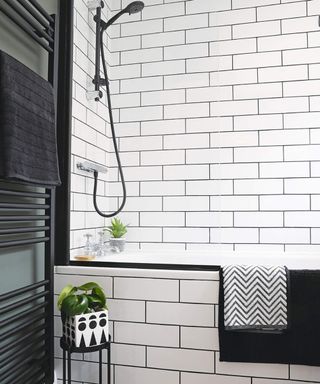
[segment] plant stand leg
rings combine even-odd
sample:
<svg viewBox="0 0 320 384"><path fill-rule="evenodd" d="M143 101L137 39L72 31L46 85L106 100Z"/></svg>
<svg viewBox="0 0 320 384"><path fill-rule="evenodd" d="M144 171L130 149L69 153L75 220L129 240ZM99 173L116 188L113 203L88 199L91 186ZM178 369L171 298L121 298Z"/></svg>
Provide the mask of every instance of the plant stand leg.
<svg viewBox="0 0 320 384"><path fill-rule="evenodd" d="M108 379L107 383L110 384L111 384L111 343L109 342L107 349L108 350L108 354L107 369L107 381Z"/></svg>
<svg viewBox="0 0 320 384"><path fill-rule="evenodd" d="M102 350L99 350L99 384L102 384Z"/></svg>
<svg viewBox="0 0 320 384"><path fill-rule="evenodd" d="M71 352L69 348L68 353L68 384L71 384Z"/></svg>
<svg viewBox="0 0 320 384"><path fill-rule="evenodd" d="M63 351L63 384L66 384L66 352L64 348Z"/></svg>

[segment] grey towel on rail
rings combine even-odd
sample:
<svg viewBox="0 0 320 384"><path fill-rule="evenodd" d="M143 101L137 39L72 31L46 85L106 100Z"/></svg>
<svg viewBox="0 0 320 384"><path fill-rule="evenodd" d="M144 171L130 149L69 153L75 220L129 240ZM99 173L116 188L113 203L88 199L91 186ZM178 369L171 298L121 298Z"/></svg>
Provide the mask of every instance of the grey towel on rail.
<svg viewBox="0 0 320 384"><path fill-rule="evenodd" d="M4 52L0 50L0 178L13 180L42 185L49 187L59 185L60 181L58 166L55 124L55 116L54 99L52 86L48 82L18 61Z"/></svg>
<svg viewBox="0 0 320 384"><path fill-rule="evenodd" d="M225 330L279 330L285 330L288 324L287 313L287 269L283 266L275 266L273 267L259 266L231 265L222 268L223 288L224 322Z"/></svg>

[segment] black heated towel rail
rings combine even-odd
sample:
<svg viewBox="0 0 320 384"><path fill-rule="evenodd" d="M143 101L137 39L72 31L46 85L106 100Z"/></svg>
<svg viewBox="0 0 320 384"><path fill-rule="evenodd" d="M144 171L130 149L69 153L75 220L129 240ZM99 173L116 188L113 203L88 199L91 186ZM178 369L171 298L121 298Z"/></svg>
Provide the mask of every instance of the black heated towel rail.
<svg viewBox="0 0 320 384"><path fill-rule="evenodd" d="M0 300L0 380L1 384L24 383L32 377L35 383L43 379L50 370L50 359L48 347L48 342L51 338L51 326L48 317L50 314L50 280L44 280L39 282L1 295ZM48 377L46 383L50 382ZM25 376L24 372L28 372Z"/></svg>
<svg viewBox="0 0 320 384"><path fill-rule="evenodd" d="M34 271L33 283L28 285L15 281L13 285L20 288L0 294L0 384L52 384L54 368L53 361L53 277L54 255L55 189L13 182L6 180L0 180L0 258L5 257L10 258L15 254L24 255L23 251L27 251L35 256L39 262L37 269L44 269ZM1 0L0 5L0 11L11 21L13 25L29 36L40 48L48 52L48 79L57 94L58 60L58 21L56 15L51 15L35 0ZM15 279L14 275L9 278Z"/></svg>
<svg viewBox="0 0 320 384"><path fill-rule="evenodd" d="M0 295L0 384L12 384L39 383L51 384L53 375L53 268L54 206L54 190L23 185L1 180L0 184L0 257L5 257L10 252L15 251L20 252L27 249L35 251L42 262L44 270L38 274L45 279Z"/></svg>

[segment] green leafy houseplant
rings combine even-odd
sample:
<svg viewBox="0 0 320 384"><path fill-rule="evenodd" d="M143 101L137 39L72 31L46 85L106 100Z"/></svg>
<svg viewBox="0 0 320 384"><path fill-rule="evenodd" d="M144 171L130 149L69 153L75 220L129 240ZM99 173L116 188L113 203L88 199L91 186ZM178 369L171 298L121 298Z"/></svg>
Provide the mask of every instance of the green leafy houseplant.
<svg viewBox="0 0 320 384"><path fill-rule="evenodd" d="M111 225L106 228L105 231L109 232L111 235L111 237L118 239L118 238L122 238L127 232L127 226L122 223L120 219L116 218L115 218L111 220Z"/></svg>
<svg viewBox="0 0 320 384"><path fill-rule="evenodd" d="M68 285L63 288L58 298L57 304L61 314L63 334L63 341L68 345L76 347L85 348L94 346L106 343L109 337L108 312L106 302L106 296L101 286L94 282L89 282L77 287L72 285Z"/></svg>
<svg viewBox="0 0 320 384"><path fill-rule="evenodd" d="M101 311L103 310L107 310L106 297L104 292L101 286L94 282L89 282L78 287L70 285L65 286L62 290L58 298L58 307L62 314L66 316L73 316Z"/></svg>

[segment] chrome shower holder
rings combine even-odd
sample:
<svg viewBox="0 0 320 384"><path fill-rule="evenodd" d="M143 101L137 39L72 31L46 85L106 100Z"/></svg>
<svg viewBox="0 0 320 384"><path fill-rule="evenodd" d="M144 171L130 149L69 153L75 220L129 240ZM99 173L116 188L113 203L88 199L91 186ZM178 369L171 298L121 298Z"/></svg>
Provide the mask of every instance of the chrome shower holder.
<svg viewBox="0 0 320 384"><path fill-rule="evenodd" d="M88 8L90 11L95 10L99 7L103 7L104 5L102 1L100 0L88 0L86 4Z"/></svg>
<svg viewBox="0 0 320 384"><path fill-rule="evenodd" d="M86 97L88 101L98 101L96 100L100 99L100 91L96 91L94 90L92 91L86 91Z"/></svg>

